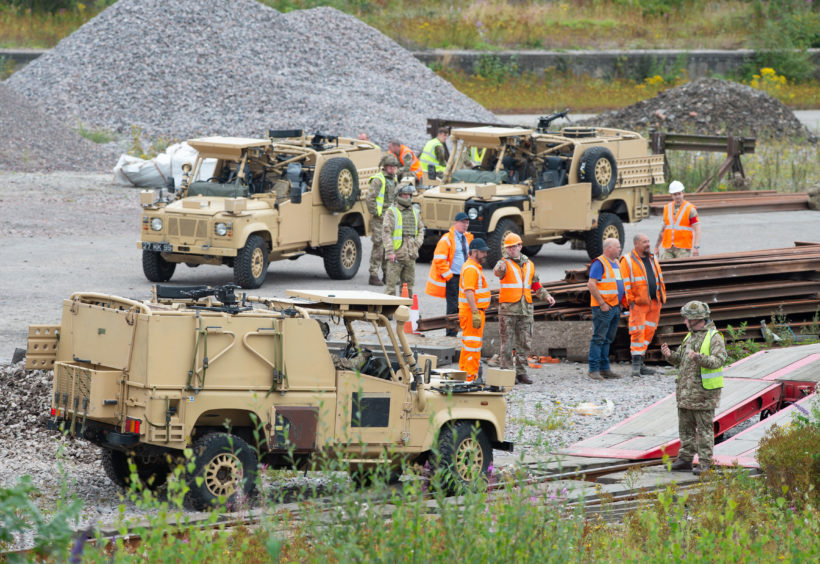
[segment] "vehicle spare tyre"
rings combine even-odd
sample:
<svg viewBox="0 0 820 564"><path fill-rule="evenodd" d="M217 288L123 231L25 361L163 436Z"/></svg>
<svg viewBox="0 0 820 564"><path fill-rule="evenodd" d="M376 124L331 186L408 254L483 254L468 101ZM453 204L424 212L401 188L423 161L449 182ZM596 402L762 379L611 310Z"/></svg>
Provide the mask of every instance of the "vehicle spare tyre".
<svg viewBox="0 0 820 564"><path fill-rule="evenodd" d="M353 162L345 157L336 157L328 160L321 169L319 180L319 191L322 202L329 211L346 211L350 209L359 197L360 193L358 173Z"/></svg>
<svg viewBox="0 0 820 564"><path fill-rule="evenodd" d="M611 193L617 183L617 164L611 151L605 147L598 146L587 149L581 156L578 172L580 182L591 182L592 188L591 195L593 199L603 200Z"/></svg>

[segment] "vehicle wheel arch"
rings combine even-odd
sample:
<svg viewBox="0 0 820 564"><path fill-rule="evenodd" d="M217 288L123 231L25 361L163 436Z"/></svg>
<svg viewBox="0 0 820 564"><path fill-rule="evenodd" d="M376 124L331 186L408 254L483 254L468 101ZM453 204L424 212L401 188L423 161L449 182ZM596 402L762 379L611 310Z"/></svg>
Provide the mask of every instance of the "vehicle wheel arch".
<svg viewBox="0 0 820 564"><path fill-rule="evenodd" d="M494 211L491 218L487 231L488 233L494 231L499 221L505 218L512 218L515 222L523 234L524 230L524 223L521 216L522 212L518 207L504 207Z"/></svg>
<svg viewBox="0 0 820 564"><path fill-rule="evenodd" d="M365 223L364 218L360 212L352 212L344 215L338 224L341 226L345 226L350 227L356 230L360 237L364 237L366 235L365 230Z"/></svg>
<svg viewBox="0 0 820 564"><path fill-rule="evenodd" d="M616 215L625 223L630 223L629 208L626 202L621 199L608 200L602 203L599 211L611 213Z"/></svg>
<svg viewBox="0 0 820 564"><path fill-rule="evenodd" d="M467 409L461 410L455 409L435 416L431 426L431 430L428 434L423 445L424 450L431 449L435 443L437 437L446 425L454 424L460 421L465 421L473 423L477 422L488 435L492 442L503 441L503 433L501 423L491 416L485 413L478 413L473 409Z"/></svg>

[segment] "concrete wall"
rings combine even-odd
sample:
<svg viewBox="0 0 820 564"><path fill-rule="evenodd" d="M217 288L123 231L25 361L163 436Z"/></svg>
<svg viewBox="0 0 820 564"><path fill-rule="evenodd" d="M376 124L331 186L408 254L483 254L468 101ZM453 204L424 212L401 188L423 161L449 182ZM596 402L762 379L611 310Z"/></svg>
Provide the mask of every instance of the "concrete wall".
<svg viewBox="0 0 820 564"><path fill-rule="evenodd" d="M580 75L588 75L601 78L621 77L642 78L656 73L658 69L671 70L677 65L684 65L690 78L727 74L749 60L755 51L749 50L736 50L732 51L706 50L679 51L675 50L599 51L508 51L486 52L447 50L432 50L412 53L415 57L425 64L435 64L452 67L472 74L475 64L483 57L496 57L500 64L515 63L522 72L543 73L545 69L553 68L559 71L567 71ZM39 50L0 50L0 56L13 60L19 65L25 65L45 51ZM820 49L811 49L809 52L818 68L817 75L820 79Z"/></svg>

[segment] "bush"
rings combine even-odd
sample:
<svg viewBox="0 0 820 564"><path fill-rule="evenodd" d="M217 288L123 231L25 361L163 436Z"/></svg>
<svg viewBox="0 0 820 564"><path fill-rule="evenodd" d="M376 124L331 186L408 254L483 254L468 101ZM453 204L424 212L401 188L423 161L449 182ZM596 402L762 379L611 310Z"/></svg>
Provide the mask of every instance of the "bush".
<svg viewBox="0 0 820 564"><path fill-rule="evenodd" d="M793 505L800 506L810 503L816 506L820 499L818 495L820 491L820 405L815 400L810 411L797 405L798 412L788 425L771 427L761 441L757 453L757 459L765 473L765 481L773 497L783 497Z"/></svg>

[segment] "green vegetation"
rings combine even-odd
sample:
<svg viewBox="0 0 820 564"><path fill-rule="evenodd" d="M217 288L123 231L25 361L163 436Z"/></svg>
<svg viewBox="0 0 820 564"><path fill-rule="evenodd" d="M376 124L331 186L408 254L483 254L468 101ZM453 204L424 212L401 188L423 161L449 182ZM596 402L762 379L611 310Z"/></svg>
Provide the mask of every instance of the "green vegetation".
<svg viewBox="0 0 820 564"><path fill-rule="evenodd" d="M78 123L76 130L82 137L95 143L102 144L115 141L117 137L113 132L100 129L90 129L81 123Z"/></svg>

